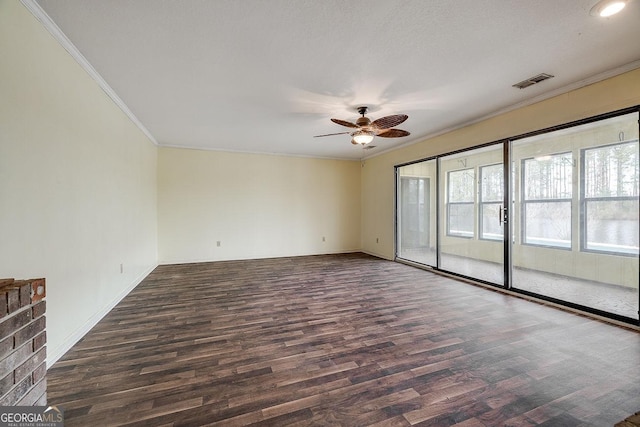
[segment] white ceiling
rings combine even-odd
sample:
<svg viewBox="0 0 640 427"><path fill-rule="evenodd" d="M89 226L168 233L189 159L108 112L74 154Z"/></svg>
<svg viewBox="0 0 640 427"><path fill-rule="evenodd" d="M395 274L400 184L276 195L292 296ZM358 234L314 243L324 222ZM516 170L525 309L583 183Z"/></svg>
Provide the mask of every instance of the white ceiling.
<svg viewBox="0 0 640 427"><path fill-rule="evenodd" d="M409 114L409 120L397 127L412 132L410 137L396 139L376 138L369 156L537 99L640 66L640 1L631 1L623 13L606 19L590 16L589 12L596 0L124 0L38 0L36 1L160 145L168 146L351 159L363 158L363 149L351 144L349 135L318 138L312 136L349 130L331 122L330 117L356 121L356 105L370 105L370 119L389 114ZM556 77L521 91L511 85L539 73L550 73Z"/></svg>

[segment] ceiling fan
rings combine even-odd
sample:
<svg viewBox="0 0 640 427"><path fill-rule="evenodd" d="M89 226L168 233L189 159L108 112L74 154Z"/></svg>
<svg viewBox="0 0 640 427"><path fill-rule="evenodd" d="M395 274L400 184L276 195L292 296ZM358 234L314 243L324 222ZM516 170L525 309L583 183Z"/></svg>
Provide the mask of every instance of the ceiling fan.
<svg viewBox="0 0 640 427"><path fill-rule="evenodd" d="M331 121L337 124L347 127L357 129L352 131L313 136L316 137L321 137L348 134L352 137L351 143L355 145L365 145L371 142L375 136L390 138L404 137L410 135L408 131L392 128L406 121L408 116L403 114L399 115L391 115L380 118L372 122L369 118L365 117L367 110L367 106L361 106L356 108L361 117L354 123L348 121L332 118Z"/></svg>

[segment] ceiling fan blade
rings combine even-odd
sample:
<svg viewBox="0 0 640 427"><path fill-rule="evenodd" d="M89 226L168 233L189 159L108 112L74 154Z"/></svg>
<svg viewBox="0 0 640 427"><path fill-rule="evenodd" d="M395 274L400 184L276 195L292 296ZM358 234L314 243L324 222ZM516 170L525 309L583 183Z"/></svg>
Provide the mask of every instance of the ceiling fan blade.
<svg viewBox="0 0 640 427"><path fill-rule="evenodd" d="M331 118L331 121L335 123L346 127L355 128L359 128L359 126L353 123L339 119Z"/></svg>
<svg viewBox="0 0 640 427"><path fill-rule="evenodd" d="M398 129L389 129L381 132L376 136L387 138L393 138L409 136L410 134L409 132L404 130Z"/></svg>
<svg viewBox="0 0 640 427"><path fill-rule="evenodd" d="M339 133L335 133L319 135L314 136L314 138L321 137L331 136L338 135L348 134L351 132L341 132Z"/></svg>
<svg viewBox="0 0 640 427"><path fill-rule="evenodd" d="M376 120L372 122L372 126L373 126L379 129L388 129L398 125L402 123L409 118L407 115L402 114L400 115L392 115L383 117Z"/></svg>

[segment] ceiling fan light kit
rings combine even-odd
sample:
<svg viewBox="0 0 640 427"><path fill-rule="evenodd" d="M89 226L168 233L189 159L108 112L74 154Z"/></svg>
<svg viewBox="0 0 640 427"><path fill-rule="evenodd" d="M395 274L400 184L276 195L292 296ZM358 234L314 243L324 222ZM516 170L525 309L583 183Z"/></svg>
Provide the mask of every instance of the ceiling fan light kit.
<svg viewBox="0 0 640 427"><path fill-rule="evenodd" d="M348 134L352 137L351 143L355 145L366 145L372 142L375 136L389 138L393 138L409 136L410 132L399 129L393 129L393 127L407 120L408 116L403 114L386 116L378 119L373 122L365 116L367 110L367 106L358 106L357 111L362 116L358 118L355 123L339 119L332 118L331 121L342 126L358 129L352 132L347 132L318 135L314 137L321 137L337 135Z"/></svg>
<svg viewBox="0 0 640 427"><path fill-rule="evenodd" d="M365 145L373 141L375 134L371 131L359 130L351 134L352 138L352 143L357 144Z"/></svg>

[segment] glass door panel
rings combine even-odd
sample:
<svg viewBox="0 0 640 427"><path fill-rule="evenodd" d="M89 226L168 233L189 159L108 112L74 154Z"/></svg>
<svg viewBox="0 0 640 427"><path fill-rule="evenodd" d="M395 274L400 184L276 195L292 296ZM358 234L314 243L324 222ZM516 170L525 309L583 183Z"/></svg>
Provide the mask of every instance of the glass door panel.
<svg viewBox="0 0 640 427"><path fill-rule="evenodd" d="M498 144L452 155L444 156L439 159L439 186L440 210L439 253L440 269L504 286L504 226L503 222L504 188L503 144Z"/></svg>
<svg viewBox="0 0 640 427"><path fill-rule="evenodd" d="M511 287L629 318L638 319L639 301L638 293L639 203L638 113L632 113L518 140L512 141L510 149L513 168L512 201L514 207L511 217L513 235Z"/></svg>
<svg viewBox="0 0 640 427"><path fill-rule="evenodd" d="M409 165L397 167L398 180L397 201L397 257L430 266L436 266L436 210L435 190L436 180L436 160L429 160Z"/></svg>

